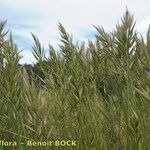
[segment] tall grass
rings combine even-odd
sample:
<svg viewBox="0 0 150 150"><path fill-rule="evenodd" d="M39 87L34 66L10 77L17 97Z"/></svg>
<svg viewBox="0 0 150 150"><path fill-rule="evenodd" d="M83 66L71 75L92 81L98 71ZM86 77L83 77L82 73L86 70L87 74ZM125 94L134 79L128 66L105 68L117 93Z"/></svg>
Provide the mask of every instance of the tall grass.
<svg viewBox="0 0 150 150"><path fill-rule="evenodd" d="M4 31L5 23L0 23L0 105L0 139L8 141L17 141L18 147L11 147L11 149L23 150L28 149L50 149L50 147L29 147L25 144L20 143L29 140L41 141L54 140L77 140L77 146L69 149L90 150L146 150L150 149L150 29L148 29L146 41L143 37L139 37L137 31L135 31L135 23L132 16L127 10L121 20L121 23L117 25L113 32L107 33L101 26L94 27L97 31L95 38L95 42L89 41L87 47L84 42L78 43L74 43L72 38L66 31L62 24L58 24L61 37L60 52L57 52L50 44L49 49L49 57L45 58L45 51L38 38L33 34L34 43L32 48L34 57L39 61L29 72L24 66L19 65L20 56L16 45L14 44L12 36L8 37L8 33ZM67 149L67 147L55 147L52 149ZM7 147L1 147L1 149L7 149Z"/></svg>

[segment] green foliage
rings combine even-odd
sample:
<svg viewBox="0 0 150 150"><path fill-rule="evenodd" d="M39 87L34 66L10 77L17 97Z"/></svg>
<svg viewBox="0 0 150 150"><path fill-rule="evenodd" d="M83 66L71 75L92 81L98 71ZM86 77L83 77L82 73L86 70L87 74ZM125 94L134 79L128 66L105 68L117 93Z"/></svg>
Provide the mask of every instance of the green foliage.
<svg viewBox="0 0 150 150"><path fill-rule="evenodd" d="M5 23L1 23L0 28L0 101L0 139L11 140L17 141L18 143L25 142L29 139L37 141L58 140L77 140L77 146L70 149L89 150L145 150L149 149L150 133L150 59L150 29L148 29L146 42L143 37L139 38L134 28L135 24L133 18L127 10L120 22L112 33L107 33L103 27L94 27L97 31L95 42L89 41L88 46L83 43L73 43L73 37L67 32L60 22L59 27L61 38L60 52L58 52L49 44L49 57L45 58L45 51L37 37L32 34L34 41L33 50L33 54L37 61L35 65L19 65L20 58L18 52L17 46L13 43L12 36L6 40L4 29ZM16 149L33 149L30 147L19 144ZM34 149L51 149L48 147L34 147ZM66 147L56 148L53 149L67 149Z"/></svg>

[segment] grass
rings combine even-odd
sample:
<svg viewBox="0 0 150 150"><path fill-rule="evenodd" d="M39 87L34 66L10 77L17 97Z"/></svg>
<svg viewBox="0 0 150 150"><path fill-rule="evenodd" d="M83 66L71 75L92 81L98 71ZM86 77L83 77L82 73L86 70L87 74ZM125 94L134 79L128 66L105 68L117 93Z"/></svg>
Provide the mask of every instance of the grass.
<svg viewBox="0 0 150 150"><path fill-rule="evenodd" d="M28 71L25 66L19 65L20 57L18 47L14 44L12 36L8 37L9 32L5 32L5 22L1 22L0 27L0 118L0 140L17 142L17 146L13 147L8 147L0 146L2 150L6 149L27 150L33 149L37 150L42 149L50 149L50 147L30 147L25 144L28 140L39 141L72 140L76 140L78 145L70 147L51 147L51 149L98 150L150 150L150 57L150 28L147 32L146 40L142 37L139 38L137 31L135 31L135 23L132 16L127 10L119 24L112 33L108 33L101 27L94 27L97 31L95 38L95 42L89 41L88 46L83 43L73 43L72 37L68 34L62 24L58 24L61 37L60 52L57 52L50 44L49 49L49 57L45 58L45 51L37 37L33 34L34 43L32 48L34 57L37 59L38 63Z"/></svg>

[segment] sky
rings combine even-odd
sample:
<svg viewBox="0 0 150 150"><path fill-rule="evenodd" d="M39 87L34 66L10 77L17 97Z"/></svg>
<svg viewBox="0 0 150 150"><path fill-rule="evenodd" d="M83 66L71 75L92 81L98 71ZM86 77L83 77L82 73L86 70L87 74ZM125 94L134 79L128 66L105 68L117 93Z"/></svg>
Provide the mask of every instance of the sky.
<svg viewBox="0 0 150 150"><path fill-rule="evenodd" d="M98 25L103 26L106 31L112 31L120 20L127 7L130 12L134 14L134 18L136 22L136 28L138 32L144 35L146 32L150 23L150 4L149 0L0 0L0 20L7 20L7 28L12 32L15 42L17 43L23 57L20 61L21 64L27 63L35 63L36 61L32 54L32 46L33 40L31 34L32 33L38 36L41 42L45 47L47 49L49 43L57 49L60 42L60 37L58 27L58 22L61 22L68 32L72 34L75 40L79 40L86 41L89 39L93 39L96 32L93 25L98 26Z"/></svg>

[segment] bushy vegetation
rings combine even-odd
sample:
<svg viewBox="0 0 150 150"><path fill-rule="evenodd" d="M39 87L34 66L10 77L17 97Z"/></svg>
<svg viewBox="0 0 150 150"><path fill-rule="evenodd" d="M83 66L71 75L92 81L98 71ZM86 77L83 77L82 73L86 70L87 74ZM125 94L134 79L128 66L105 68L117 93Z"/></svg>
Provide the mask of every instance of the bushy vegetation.
<svg viewBox="0 0 150 150"><path fill-rule="evenodd" d="M66 147L53 147L52 149L99 150L150 150L150 29L148 29L146 39L139 35L135 29L135 24L132 16L127 10L119 23L113 32L107 33L101 26L94 27L97 31L95 38L95 42L89 41L88 46L84 42L78 43L74 43L72 37L66 31L62 24L58 24L61 37L60 52L56 51L50 44L49 49L49 57L45 58L45 50L36 36L32 34L34 41L33 48L33 54L38 62L33 66L19 65L20 56L17 46L14 44L12 36L8 38L8 34L5 30L5 22L1 22L0 27L0 139L8 141L18 141L18 147L11 147L11 149L23 150L34 149L50 149L50 147L29 147L25 144L19 144L22 142L26 142L28 139L37 141L58 140L77 140L77 146L68 148ZM1 147L1 149L10 149L7 147Z"/></svg>

